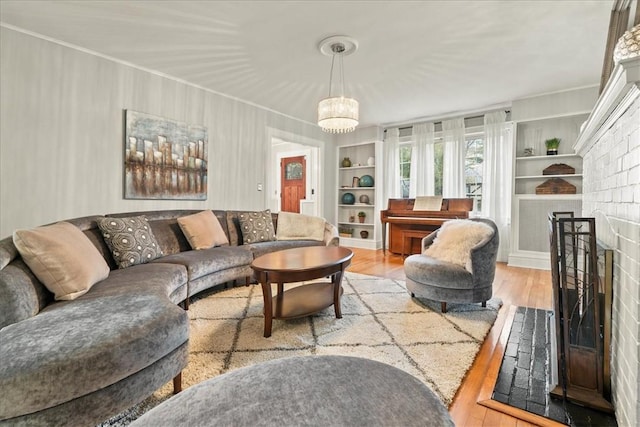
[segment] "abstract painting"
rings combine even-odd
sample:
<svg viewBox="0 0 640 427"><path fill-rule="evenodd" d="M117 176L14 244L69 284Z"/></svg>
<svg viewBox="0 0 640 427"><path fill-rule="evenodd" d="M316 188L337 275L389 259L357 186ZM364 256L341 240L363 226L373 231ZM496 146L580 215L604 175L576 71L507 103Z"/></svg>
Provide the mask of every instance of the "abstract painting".
<svg viewBox="0 0 640 427"><path fill-rule="evenodd" d="M130 110L125 110L125 160L124 195L125 199L160 199L207 200L207 128L200 125L193 125Z"/></svg>

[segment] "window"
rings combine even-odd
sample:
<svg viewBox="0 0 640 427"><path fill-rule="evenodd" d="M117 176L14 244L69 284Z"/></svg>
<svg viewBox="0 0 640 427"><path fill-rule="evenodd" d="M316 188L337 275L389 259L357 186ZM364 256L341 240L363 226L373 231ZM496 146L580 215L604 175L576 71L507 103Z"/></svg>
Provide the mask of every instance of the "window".
<svg viewBox="0 0 640 427"><path fill-rule="evenodd" d="M483 172L484 150L484 135L480 134L466 137L465 173L465 179L466 197L474 198L474 211L479 212L482 210L482 194Z"/></svg>
<svg viewBox="0 0 640 427"><path fill-rule="evenodd" d="M474 128L467 128L464 166L465 193L466 197L474 198L474 211L478 212L482 211L482 187L484 156L484 133L479 126ZM411 136L401 137L399 149L400 183L401 197L408 198L411 181L411 167L412 145ZM434 165L419 165L415 167L433 167L434 179L434 195L442 196L442 183L444 172L444 143L441 136L436 136L433 147Z"/></svg>
<svg viewBox="0 0 640 427"><path fill-rule="evenodd" d="M401 195L402 198L408 198L410 189L410 175L411 161L412 145L409 143L400 145L399 150L400 173Z"/></svg>
<svg viewBox="0 0 640 427"><path fill-rule="evenodd" d="M410 142L400 145L399 152L401 190L402 198L409 198L410 184L411 180L410 175L411 166L412 146ZM434 143L434 159L435 191L435 195L442 195L443 163L444 150L442 141Z"/></svg>
<svg viewBox="0 0 640 427"><path fill-rule="evenodd" d="M474 211L479 212L482 207L482 191L484 152L484 133L480 131L476 128L467 134L465 140L466 144L465 155L465 187L466 197L474 198ZM400 143L399 150L399 161L401 197L408 198L410 191L410 179L412 151L412 141L407 137ZM437 137L434 146L434 163L432 167L434 168L434 195L443 195L443 171L446 166L444 164L444 143L441 137Z"/></svg>
<svg viewBox="0 0 640 427"><path fill-rule="evenodd" d="M434 176L435 180L434 189L434 195L442 196L443 187L443 174L444 152L444 144L441 140L434 144Z"/></svg>
<svg viewBox="0 0 640 427"><path fill-rule="evenodd" d="M298 180L302 179L303 175L302 170L302 163L298 162L292 162L285 165L285 180Z"/></svg>

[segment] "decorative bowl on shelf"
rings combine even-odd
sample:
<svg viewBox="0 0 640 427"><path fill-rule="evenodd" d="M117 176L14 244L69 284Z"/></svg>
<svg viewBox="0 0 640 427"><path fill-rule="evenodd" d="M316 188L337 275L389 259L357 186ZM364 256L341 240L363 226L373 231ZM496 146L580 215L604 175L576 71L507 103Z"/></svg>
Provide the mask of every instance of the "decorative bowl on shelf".
<svg viewBox="0 0 640 427"><path fill-rule="evenodd" d="M349 192L343 194L341 200L343 205L344 204L351 205L355 203L355 198L354 194L353 194Z"/></svg>
<svg viewBox="0 0 640 427"><path fill-rule="evenodd" d="M360 177L359 184L360 187L373 187L374 185L374 180L372 176L370 175L364 175Z"/></svg>
<svg viewBox="0 0 640 427"><path fill-rule="evenodd" d="M364 194L359 196L359 201L360 203L369 204L370 200L368 195L367 195Z"/></svg>

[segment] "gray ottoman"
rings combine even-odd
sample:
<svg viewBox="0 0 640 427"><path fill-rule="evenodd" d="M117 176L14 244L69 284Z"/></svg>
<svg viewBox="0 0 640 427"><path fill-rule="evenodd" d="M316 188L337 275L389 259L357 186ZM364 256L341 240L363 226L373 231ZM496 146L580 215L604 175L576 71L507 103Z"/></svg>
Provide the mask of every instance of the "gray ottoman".
<svg viewBox="0 0 640 427"><path fill-rule="evenodd" d="M279 359L243 368L233 371L191 387L161 404L138 419L131 426L235 426L454 426L453 422L444 406L430 389L416 378L405 372L392 366L367 359L342 356L307 356Z"/></svg>

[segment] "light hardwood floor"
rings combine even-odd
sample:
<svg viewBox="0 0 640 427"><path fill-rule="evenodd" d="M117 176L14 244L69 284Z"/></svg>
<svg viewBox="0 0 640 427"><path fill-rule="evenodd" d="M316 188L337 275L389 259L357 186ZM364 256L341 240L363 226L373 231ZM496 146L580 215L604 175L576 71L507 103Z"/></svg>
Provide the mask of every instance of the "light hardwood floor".
<svg viewBox="0 0 640 427"><path fill-rule="evenodd" d="M501 351L499 339L511 306L525 306L544 309L552 309L551 279L549 271L509 267L503 263L498 263L494 283L494 296L500 297L504 304L475 361L460 387L449 410L456 426L509 426L526 427L534 425L522 420L485 407L477 403L482 390L485 394L488 388L493 388L493 379L486 373L491 369L495 369L501 358L492 357L494 352ZM381 250L371 250L352 248L354 255L352 263L348 270L352 272L404 280L403 260L401 256L390 254L383 255Z"/></svg>

